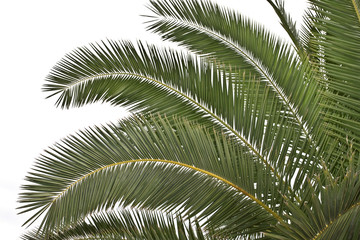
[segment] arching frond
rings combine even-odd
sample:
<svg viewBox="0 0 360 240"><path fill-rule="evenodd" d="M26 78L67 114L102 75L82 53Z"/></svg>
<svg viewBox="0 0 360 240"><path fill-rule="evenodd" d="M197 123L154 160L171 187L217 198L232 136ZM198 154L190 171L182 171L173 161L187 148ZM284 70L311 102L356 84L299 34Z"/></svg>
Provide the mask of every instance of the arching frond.
<svg viewBox="0 0 360 240"><path fill-rule="evenodd" d="M174 126L162 118L142 119L130 118L115 125L100 129L89 130L65 140L49 151L39 159L34 171L27 178L28 184L23 187L25 191L21 195L24 211L39 209L34 218L46 211L41 228L47 231L55 229L64 224L69 224L97 211L114 208L119 205L144 207L151 209L158 209L169 212L178 211L180 215L204 220L213 228L220 228L226 235L236 230L236 234L254 234L266 226L266 220L269 224L282 220L277 210L283 201L279 197L277 182L270 170L265 168L262 162L251 156L242 152L243 147L235 145L224 137L207 133L200 126L180 121Z"/></svg>
<svg viewBox="0 0 360 240"><path fill-rule="evenodd" d="M304 51L300 36L296 27L296 23L295 22L292 18L285 10L284 4L283 0L267 0L267 1L271 6L274 10L275 12L278 16L282 26L283 26L284 30L288 33L288 35L299 54L299 55L306 54Z"/></svg>
<svg viewBox="0 0 360 240"><path fill-rule="evenodd" d="M323 87L321 92L322 96L321 106L323 115L324 122L321 126L322 133L317 134L323 139L331 138L325 142L326 146L325 149L330 150L335 147L335 151L331 151L329 163L334 172L340 171L343 175L348 164L347 162L349 151L359 156L360 146L360 120L360 104L359 91L360 93L359 81L360 67L356 63L360 61L360 22L358 16L358 1L347 0L345 1L332 1L325 0L321 1L310 1L312 8L312 15L309 15L309 22L314 30L310 39L311 47L314 53L313 57L319 59L317 63L323 75L322 83Z"/></svg>

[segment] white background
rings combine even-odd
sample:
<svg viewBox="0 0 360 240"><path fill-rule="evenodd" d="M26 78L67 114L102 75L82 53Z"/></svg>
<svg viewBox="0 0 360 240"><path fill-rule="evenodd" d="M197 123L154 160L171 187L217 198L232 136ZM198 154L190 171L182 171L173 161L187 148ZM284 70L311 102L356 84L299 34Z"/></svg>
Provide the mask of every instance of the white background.
<svg viewBox="0 0 360 240"><path fill-rule="evenodd" d="M109 39L115 40L122 39L135 41L139 39L152 43L164 45L156 35L145 31L144 19L140 14L150 14L146 7L148 0L133 0L129 1L119 0L104 0L100 1L86 0L30 0L5 0L0 2L0 102L1 106L0 125L1 129L0 142L1 146L0 179L0 239L17 239L26 230L20 226L30 215L17 215L17 200L21 185L25 176L41 152L45 149L66 136L86 127L115 121L126 114L123 109L97 104L76 109L64 110L59 109L54 106L55 99L45 99L46 95L41 89L44 79L55 63L74 48L86 45L91 42ZM217 0L221 5L228 6L239 11L265 25L274 32L284 37L286 33L282 30L277 18L266 0ZM295 19L299 22L306 5L305 0L286 0L286 7Z"/></svg>

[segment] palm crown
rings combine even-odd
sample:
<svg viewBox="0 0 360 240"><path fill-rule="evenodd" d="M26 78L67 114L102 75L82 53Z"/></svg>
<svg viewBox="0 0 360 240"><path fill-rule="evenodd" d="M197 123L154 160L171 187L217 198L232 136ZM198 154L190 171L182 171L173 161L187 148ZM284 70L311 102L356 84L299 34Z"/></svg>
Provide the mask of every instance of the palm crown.
<svg viewBox="0 0 360 240"><path fill-rule="evenodd" d="M189 52L161 48L140 42L108 41L79 48L60 61L50 72L44 90L58 97L57 105L66 108L100 101L127 107L134 115L116 123L87 129L69 137L52 147L39 157L33 170L28 175L20 197L22 212L36 211L25 224L29 225L44 214L43 220L37 229L24 235L24 239L245 239L360 239L360 233L360 155L360 84L360 17L358 0L310 0L310 8L305 15L305 23L301 31L297 30L291 17L286 13L282 1L268 0L293 42L285 43L257 24L235 12L206 1L184 0L154 0L150 2L151 16L146 16L148 29L186 48Z"/></svg>

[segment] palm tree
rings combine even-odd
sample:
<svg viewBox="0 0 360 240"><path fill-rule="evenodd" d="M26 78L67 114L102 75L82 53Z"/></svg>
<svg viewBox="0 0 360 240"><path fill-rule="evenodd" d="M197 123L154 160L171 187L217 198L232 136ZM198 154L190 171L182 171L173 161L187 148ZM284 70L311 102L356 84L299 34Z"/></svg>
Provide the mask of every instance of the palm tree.
<svg viewBox="0 0 360 240"><path fill-rule="evenodd" d="M153 14L147 17L148 29L173 42L185 47L189 52L161 48L140 42L135 44L125 41L107 41L80 48L67 55L51 70L44 88L52 96L59 96L56 105L63 108L76 107L98 101L128 108L133 115L116 123L87 129L65 139L42 154L27 177L20 198L22 212L36 211L24 225L30 225L42 215L43 219L37 228L23 235L23 239L279 239L360 239L360 9L359 0L309 0L310 8L305 14L305 24L299 32L280 0L268 0L290 38L292 43L284 42L259 25L235 12L206 1L184 0L151 0L149 7Z"/></svg>

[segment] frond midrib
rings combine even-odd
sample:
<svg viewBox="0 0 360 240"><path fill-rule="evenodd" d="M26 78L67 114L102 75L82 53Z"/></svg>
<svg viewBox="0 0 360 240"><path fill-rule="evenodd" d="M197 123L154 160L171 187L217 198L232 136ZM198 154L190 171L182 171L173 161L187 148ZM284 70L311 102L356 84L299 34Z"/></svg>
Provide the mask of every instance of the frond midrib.
<svg viewBox="0 0 360 240"><path fill-rule="evenodd" d="M359 22L360 24L360 12L358 6L356 2L356 0L352 0L352 3L354 7L356 14Z"/></svg>
<svg viewBox="0 0 360 240"><path fill-rule="evenodd" d="M170 160L160 159L133 159L135 160L130 160L119 162L113 163L94 170L84 175L75 181L67 187L54 198L48 205L53 204L71 188L88 177L100 171L113 167L125 164L144 162L166 163L180 166L185 167L212 177L230 186L235 189L242 194L248 197L259 205L268 212L276 219L280 222L283 222L283 219L269 207L254 196L242 188L222 177L213 173L197 167L180 162Z"/></svg>

